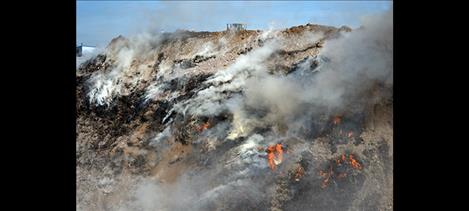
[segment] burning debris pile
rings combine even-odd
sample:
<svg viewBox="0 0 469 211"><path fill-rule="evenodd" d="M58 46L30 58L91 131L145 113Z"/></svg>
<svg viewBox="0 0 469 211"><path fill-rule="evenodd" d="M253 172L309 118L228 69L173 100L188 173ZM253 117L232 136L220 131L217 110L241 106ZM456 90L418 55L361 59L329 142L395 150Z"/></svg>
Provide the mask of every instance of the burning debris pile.
<svg viewBox="0 0 469 211"><path fill-rule="evenodd" d="M392 210L392 202L392 10L383 15L366 20L361 28L354 30L309 24L283 30L224 32L197 32L181 31L159 34L143 34L128 38L120 37L113 39L104 52L80 65L77 71L77 205L79 210L323 210Z"/></svg>
<svg viewBox="0 0 469 211"><path fill-rule="evenodd" d="M342 154L342 155L329 165L326 171L319 171L319 175L324 178L324 179L321 185L322 188L326 188L331 181L335 179L339 180L344 178L348 175L352 174L351 170L355 169L357 170L361 170L362 166L356 161L351 153L348 157L344 154Z"/></svg>
<svg viewBox="0 0 469 211"><path fill-rule="evenodd" d="M266 151L267 151L269 167L273 170L275 170L277 165L278 165L282 162L283 158L283 147L282 145L278 143L279 144L272 145L268 147Z"/></svg>

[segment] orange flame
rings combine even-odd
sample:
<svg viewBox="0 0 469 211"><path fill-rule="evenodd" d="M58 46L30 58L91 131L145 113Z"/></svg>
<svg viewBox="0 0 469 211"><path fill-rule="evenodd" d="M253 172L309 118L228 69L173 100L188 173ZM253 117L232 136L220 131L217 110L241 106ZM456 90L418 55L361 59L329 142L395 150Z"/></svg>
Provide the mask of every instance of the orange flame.
<svg viewBox="0 0 469 211"><path fill-rule="evenodd" d="M343 160L345 163L346 159L346 158L344 154L342 154L341 158L337 159L336 161L337 165L341 164Z"/></svg>
<svg viewBox="0 0 469 211"><path fill-rule="evenodd" d="M341 123L341 117L340 116L336 116L335 118L334 116L333 123L336 125Z"/></svg>
<svg viewBox="0 0 469 211"><path fill-rule="evenodd" d="M283 159L283 152L282 145L280 144L276 144L276 150L279 162L280 160L280 163Z"/></svg>
<svg viewBox="0 0 469 211"><path fill-rule="evenodd" d="M274 145L268 146L267 150L268 156L268 162L269 166L273 171L276 169L276 165L280 164L282 162L283 158L283 149L281 144L278 144Z"/></svg>
<svg viewBox="0 0 469 211"><path fill-rule="evenodd" d="M355 160L351 154L349 156L350 163L352 167L356 169L360 169L362 168L360 164Z"/></svg>
<svg viewBox="0 0 469 211"><path fill-rule="evenodd" d="M271 169L274 170L275 170L276 166L274 162L274 153L275 149L274 146L270 146L267 148L268 156L268 163Z"/></svg>
<svg viewBox="0 0 469 211"><path fill-rule="evenodd" d="M346 177L348 173L344 172L336 172L336 170L333 171L332 166L332 164L327 172L321 171L319 173L320 176L324 178L321 184L321 188L326 188L330 182L331 179L341 179ZM349 164L352 168L360 170L362 169L362 165L356 160L354 158L352 154L348 155L344 153L335 160L336 164L339 165L345 164Z"/></svg>
<svg viewBox="0 0 469 211"><path fill-rule="evenodd" d="M329 182L329 180L332 175L332 166L331 166L328 172L326 172L320 171L319 173L321 177L324 177L324 179L322 183L321 184L321 188L324 188L322 189L326 188Z"/></svg>
<svg viewBox="0 0 469 211"><path fill-rule="evenodd" d="M200 133L201 132L205 130L208 129L209 125L210 126L209 122L207 122L203 124L197 129Z"/></svg>

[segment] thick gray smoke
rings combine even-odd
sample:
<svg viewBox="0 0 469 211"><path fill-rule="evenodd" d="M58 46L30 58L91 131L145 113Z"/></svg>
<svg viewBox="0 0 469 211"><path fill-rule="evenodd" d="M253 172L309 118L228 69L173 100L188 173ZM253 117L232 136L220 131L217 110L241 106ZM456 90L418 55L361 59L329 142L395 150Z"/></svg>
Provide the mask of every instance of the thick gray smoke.
<svg viewBox="0 0 469 211"><path fill-rule="evenodd" d="M254 146L271 144L282 137L275 133L265 136L250 133L255 127L287 124L297 126L306 120L306 115L331 114L357 107L362 110L366 102L372 100L367 93L377 84L392 87L393 57L392 12L366 19L361 28L326 42L318 58L327 58L320 66L313 69L310 65L311 58L305 61L292 74L269 74L264 61L278 49L280 40L275 40L245 56L240 56L233 65L219 72L206 82L212 86L199 92L195 98L176 106L177 111L197 116L203 115L208 116L215 115L228 109L233 115L232 129L226 141L242 136L247 136L246 140L240 145L221 156L218 165L202 174L186 174L171 185L148 182L138 185L135 195L137 200L128 205L130 210L136 206L144 210L207 210L214 204L240 200L244 203L249 200L262 201L263 194L273 194L268 184L273 181L269 176L253 181L248 177L258 174L260 170L266 171L267 166L262 154L256 150ZM242 91L242 93L227 100L222 93L228 91ZM266 111L261 117L252 114L253 108L255 112ZM290 156L296 156L293 149ZM293 131L287 135L295 135Z"/></svg>
<svg viewBox="0 0 469 211"><path fill-rule="evenodd" d="M129 39L119 38L107 48L104 52L114 64L110 70L105 72L97 72L93 74L89 81L90 85L90 91L88 95L90 103L95 103L99 105L109 105L115 97L122 95L126 95L142 81L152 70L145 64L153 55L158 49L159 44L162 40L162 34L157 34L143 33L134 36ZM142 77L134 77L137 72ZM124 85L129 88L124 89Z"/></svg>
<svg viewBox="0 0 469 211"><path fill-rule="evenodd" d="M296 121L306 113L328 113L333 112L338 113L350 108L350 106L358 106L360 110L371 99L366 95L374 85L381 84L391 88L393 81L392 75L393 67L393 53L392 49L393 43L392 10L383 15L366 19L362 28L350 33L345 33L339 38L327 41L319 56L329 60L319 68L317 73L313 74L309 65L303 65L295 72L287 76L279 76L262 73L248 80L245 92L245 99L241 101L243 105L255 108L264 108L270 111L265 120L269 123L286 120L290 122ZM304 77L309 73L311 77Z"/></svg>
<svg viewBox="0 0 469 211"><path fill-rule="evenodd" d="M188 168L171 184L147 178L135 185L129 193L129 200L119 204L121 210L211 210L222 207L227 210L240 209L238 203L249 204L243 208L261 206L270 207L270 198L274 193L275 176L268 168L265 152L256 147L266 146L284 139L295 139L296 145L291 146L285 162L298 162L301 153L307 150L310 143L300 138L297 128L308 127L306 123L343 112L363 110L368 103L378 100L370 92L376 86L393 87L393 35L392 10L382 14L364 19L363 27L327 40L318 56L307 58L289 73L277 73L269 68L268 61L286 44L274 29L255 37L264 41L263 46L237 57L236 61L222 70L218 70L204 82L204 86L191 97L175 104L163 120L166 129L154 137L150 145L156 149L163 148L165 141L171 140L172 128L172 121L165 121L174 112L182 116L212 117L228 112L232 117L203 132L197 143L204 143L208 145L206 152L193 152L194 166L201 162L209 163L207 169ZM161 40L159 36L145 34L122 43L113 59L116 65L108 72L94 74L90 80L91 90L88 94L90 101L102 105L110 104L115 96L128 94L132 89L125 89L125 84L136 88L140 83L141 78L134 76L135 72L145 75L152 70L144 61L149 58L154 58ZM145 100L173 100L180 92L168 93L166 85L158 81L146 87ZM160 80L179 78L191 72L178 67L168 66L161 62L157 76ZM204 45L189 54L208 55L226 51L223 41ZM301 38L303 42L315 43L325 35L307 33ZM258 128L273 128L268 132L258 132ZM206 156L212 159L203 160Z"/></svg>

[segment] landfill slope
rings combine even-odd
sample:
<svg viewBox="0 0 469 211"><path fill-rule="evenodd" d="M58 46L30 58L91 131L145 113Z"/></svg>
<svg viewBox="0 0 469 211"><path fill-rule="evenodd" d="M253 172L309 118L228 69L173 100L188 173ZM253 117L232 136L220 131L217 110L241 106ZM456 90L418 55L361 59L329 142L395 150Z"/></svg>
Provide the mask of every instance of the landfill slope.
<svg viewBox="0 0 469 211"><path fill-rule="evenodd" d="M355 29L308 24L280 30L253 30L210 32L179 31L160 34L142 34L127 38L122 36L114 38L103 52L82 63L76 70L77 128L77 209L84 210L392 210L393 153L392 42L392 26L387 22L389 16L377 18L363 28ZM279 143L284 152L282 160L269 165L268 147Z"/></svg>

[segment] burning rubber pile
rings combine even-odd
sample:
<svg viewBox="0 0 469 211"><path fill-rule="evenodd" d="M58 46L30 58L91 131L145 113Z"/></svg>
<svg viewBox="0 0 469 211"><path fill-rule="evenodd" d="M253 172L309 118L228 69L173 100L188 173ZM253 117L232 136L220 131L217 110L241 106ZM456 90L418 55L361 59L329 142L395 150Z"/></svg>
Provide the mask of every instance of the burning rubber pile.
<svg viewBox="0 0 469 211"><path fill-rule="evenodd" d="M121 36L112 40L104 52L81 64L77 70L77 210L392 210L393 82L393 45L392 10L386 13L365 19L362 27L355 29L307 24L282 30L205 32L180 31L158 34L142 34L127 38Z"/></svg>

